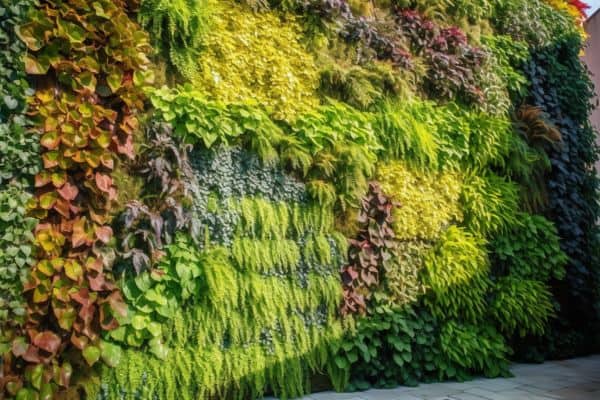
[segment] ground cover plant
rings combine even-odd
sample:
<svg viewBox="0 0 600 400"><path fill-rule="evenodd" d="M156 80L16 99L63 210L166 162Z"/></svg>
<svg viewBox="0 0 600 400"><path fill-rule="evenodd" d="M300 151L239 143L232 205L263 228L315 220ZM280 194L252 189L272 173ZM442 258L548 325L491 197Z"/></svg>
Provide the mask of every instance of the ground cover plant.
<svg viewBox="0 0 600 400"><path fill-rule="evenodd" d="M0 0L0 399L253 399L268 395L292 399L320 389L352 390L507 375L511 359L538 360L589 353L600 349L600 273L596 221L599 213L595 134L588 120L593 104L593 88L582 62L584 5L581 1L529 0L402 0L362 2L351 0Z"/></svg>

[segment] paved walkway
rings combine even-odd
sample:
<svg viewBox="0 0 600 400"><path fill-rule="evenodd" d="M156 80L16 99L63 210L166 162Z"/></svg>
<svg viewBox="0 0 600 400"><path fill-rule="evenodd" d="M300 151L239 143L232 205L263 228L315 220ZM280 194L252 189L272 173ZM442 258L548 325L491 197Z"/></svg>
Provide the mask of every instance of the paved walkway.
<svg viewBox="0 0 600 400"><path fill-rule="evenodd" d="M401 387L390 390L372 390L354 393L336 393L328 392L313 394L302 400L553 400L557 399L572 400L600 400L600 355L570 360L549 362L542 364L514 364L511 370L515 377L504 379L477 379L473 381L461 383L447 383L423 384L415 388Z"/></svg>

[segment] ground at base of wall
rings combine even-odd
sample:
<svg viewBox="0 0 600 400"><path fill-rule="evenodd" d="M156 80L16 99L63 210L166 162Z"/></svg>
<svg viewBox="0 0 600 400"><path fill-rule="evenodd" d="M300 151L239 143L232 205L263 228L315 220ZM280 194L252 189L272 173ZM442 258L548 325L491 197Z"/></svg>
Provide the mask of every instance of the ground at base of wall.
<svg viewBox="0 0 600 400"><path fill-rule="evenodd" d="M547 362L543 364L516 364L512 366L511 371L515 377L504 379L477 379L469 382L459 383L446 383L424 384L414 388L404 387L388 390L369 390L364 392L348 393L340 393L326 392L313 394L300 400L555 400L559 399L568 400L600 400L600 355L568 360Z"/></svg>

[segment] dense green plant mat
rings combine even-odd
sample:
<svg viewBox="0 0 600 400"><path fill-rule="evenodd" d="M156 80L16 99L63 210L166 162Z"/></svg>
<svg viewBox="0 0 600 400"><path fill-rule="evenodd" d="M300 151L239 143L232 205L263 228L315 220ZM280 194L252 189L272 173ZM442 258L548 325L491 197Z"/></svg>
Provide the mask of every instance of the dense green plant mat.
<svg viewBox="0 0 600 400"><path fill-rule="evenodd" d="M595 222L599 216L595 134L589 122L594 89L580 60L585 5L578 0L395 0L366 2L354 0L0 0L0 399L252 399L271 394L288 399L310 393L316 381L342 391L506 375L512 359L538 360L600 350L600 246Z"/></svg>

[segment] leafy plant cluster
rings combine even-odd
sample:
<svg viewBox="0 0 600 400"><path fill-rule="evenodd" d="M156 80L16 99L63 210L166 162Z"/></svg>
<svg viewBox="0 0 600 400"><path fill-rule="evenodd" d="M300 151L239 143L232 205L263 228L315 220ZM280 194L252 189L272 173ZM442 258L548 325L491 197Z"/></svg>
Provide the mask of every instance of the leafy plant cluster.
<svg viewBox="0 0 600 400"><path fill-rule="evenodd" d="M173 242L176 232L186 230L194 237L198 237L199 233L191 214L191 198L197 190L188 156L189 145L178 143L172 135L172 128L164 123L153 122L146 128L145 143L141 145L133 165L129 165L130 173L142 180L143 189L136 195L140 198L126 203L116 225L121 260L129 263L138 274L144 270L152 267L163 255L163 247Z"/></svg>
<svg viewBox="0 0 600 400"><path fill-rule="evenodd" d="M462 189L462 177L456 173L429 173L410 168L403 162L391 162L377 167L377 178L386 193L392 193L392 198L399 203L409 205L405 207L395 208L393 212L394 221L393 226L397 238L406 241L422 240L432 242L436 241L450 225L463 221L463 214L461 205L459 201Z"/></svg>
<svg viewBox="0 0 600 400"><path fill-rule="evenodd" d="M561 250L559 237L556 227L544 217L540 216L518 213L519 224L514 227L504 234L495 237L490 246L493 250L494 274L501 276L510 275L524 279L530 279L548 282L552 279L561 280L565 277L565 265L568 259L565 253Z"/></svg>
<svg viewBox="0 0 600 400"><path fill-rule="evenodd" d="M300 38L301 29L290 14L283 19L275 13L267 12L255 13L234 1L224 1L207 0L211 12L209 29L201 42L199 55L195 59L194 69L185 75L196 88L212 99L234 103L252 100L261 106L270 115L277 119L293 121L298 114L314 109L319 103L316 93L318 82L318 75L314 58L301 43ZM180 65L180 69L188 70L187 63Z"/></svg>
<svg viewBox="0 0 600 400"><path fill-rule="evenodd" d="M335 371L332 375L335 386L340 390L365 390L371 387L394 387L400 384L415 386L420 382L434 381L438 372L436 362L441 356L439 344L439 322L423 309L410 307L400 308L378 306L372 309L368 316L360 317L356 322L355 332L351 332L340 345L340 348L334 359Z"/></svg>
<svg viewBox="0 0 600 400"><path fill-rule="evenodd" d="M306 394L315 375L327 373L337 389L361 389L438 380L507 375L508 357L562 356L593 347L585 337L597 327L599 271L595 266L596 179L591 169L597 154L588 120L591 86L579 61L581 4L577 1L505 0L403 0L368 2L336 0L173 0L39 1L0 5L1 68L15 83L0 83L0 120L6 127L0 145L0 183L11 182L0 190L0 289L1 354L0 397L121 399L158 398L256 398L268 393L287 398ZM149 89L154 71L168 87ZM26 193L27 178L37 173L32 199ZM38 174L34 163L41 150L44 170ZM149 42L158 50L151 65ZM586 303L583 312L573 312L573 305ZM28 91L22 70L36 91ZM150 104L153 116L141 113ZM135 135L143 122L146 134ZM142 33L134 18L151 34Z"/></svg>
<svg viewBox="0 0 600 400"><path fill-rule="evenodd" d="M27 103L25 98L31 94L31 90L25 76L25 69L21 58L26 49L23 42L19 40L15 32L16 28L26 20L28 11L36 2L29 0L11 1L5 0L0 3L1 14L0 19L0 154L0 185L5 185L13 181L17 182L23 179L29 179L37 173L39 168L39 159L38 155L39 143L34 136L26 132L32 123L26 113Z"/></svg>
<svg viewBox="0 0 600 400"><path fill-rule="evenodd" d="M204 235L198 245L181 232L174 243L166 247L166 255L156 267L139 275L130 274L124 277L122 289L131 311L127 320L106 335L129 346L118 368L103 368L101 383L83 384L90 398L135 398L153 393L160 398L168 398L173 392L182 398L228 397L235 398L259 397L268 390L284 397L298 396L307 392L308 373L323 367L342 331L337 315L342 295L338 272L345 261L346 239L335 231L332 207L310 202L305 185L273 165L265 164L255 155L238 147L215 146L209 150L198 146L189 155L199 190L193 197L193 210Z"/></svg>
<svg viewBox="0 0 600 400"><path fill-rule="evenodd" d="M111 240L110 211L117 192L110 175L118 155L133 156L132 136L138 125L136 110L143 109L143 97L140 90L149 78L146 53L149 49L146 36L127 14L130 5L123 2L101 1L90 4L77 1L43 2L31 12L26 23L16 31L29 50L24 56L25 70L41 82L30 102L30 110L35 119L42 151L44 169L36 175L33 214L41 220L34 231L38 260L24 289L27 299L27 319L20 337L16 338L4 362L9 369L2 388L10 397L29 398L54 396L58 391L69 391L69 383L74 364L96 364L105 348L107 358L113 347L101 344L99 332L119 326L115 316L125 312L125 304L111 275L109 263L96 251Z"/></svg>
<svg viewBox="0 0 600 400"><path fill-rule="evenodd" d="M369 185L369 190L363 199L358 217L359 231L354 239L349 240L348 265L343 268L341 275L344 291L344 301L341 311L342 315L364 313L367 308L367 302L371 296L370 291L379 284L382 272L392 268L389 264L393 262L397 245L392 227L392 214L394 207L398 206L384 194L379 184L372 181Z"/></svg>
<svg viewBox="0 0 600 400"><path fill-rule="evenodd" d="M152 45L160 54L176 71L185 76L190 76L198 72L198 61L202 42L209 30L211 15L207 0L142 0L138 15L139 24L150 34Z"/></svg>
<svg viewBox="0 0 600 400"><path fill-rule="evenodd" d="M413 53L425 59L428 65L428 73L424 88L434 97L454 99L463 99L467 101L479 102L483 101L483 93L477 82L477 75L481 68L486 55L482 50L469 45L465 34L457 28L440 28L432 21L425 18L414 10L405 9L397 11L396 18L401 34L408 38Z"/></svg>
<svg viewBox="0 0 600 400"><path fill-rule="evenodd" d="M558 39L575 33L579 35L579 29L577 25L573 23L573 18L567 14L562 12L557 12L555 8L547 2L542 0L507 0L498 2L494 17L491 22L497 31L501 33L509 36L516 40L528 43L530 48L544 47Z"/></svg>
<svg viewBox="0 0 600 400"><path fill-rule="evenodd" d="M247 103L227 104L205 100L200 93L188 86L172 90L164 88L153 92L151 99L160 117L173 125L174 133L190 143L198 143L207 148L220 145L244 145L256 152L264 162L277 162L294 170L308 183L307 189L312 196L325 204L337 203L343 208L350 204L356 204L367 186L368 177L372 174L380 146L375 136L369 115L364 115L340 103L334 102L297 118L296 123L289 124L272 120L262 109Z"/></svg>
<svg viewBox="0 0 600 400"><path fill-rule="evenodd" d="M34 218L26 217L26 208L31 195L16 186L9 186L0 192L0 244L0 326L2 326L2 334L0 338L0 353L4 353L6 349L1 347L5 343L11 339L11 333L25 321L26 315L26 307L22 294L23 286L27 281L29 270L35 263L32 232L37 222Z"/></svg>
<svg viewBox="0 0 600 400"><path fill-rule="evenodd" d="M548 206L545 212L556 225L562 250L569 256L566 278L563 284L556 285L556 292L562 293L559 298L563 306L560 316L564 325L557 329L565 334L575 326L594 326L598 314L592 305L597 295L594 287L598 281L598 274L592 249L597 246L597 234L594 222L598 213L597 195L598 181L592 166L597 161L597 149L594 143L595 135L588 119L592 106L593 87L578 57L581 40L579 34L573 33L557 40L553 45L535 52L525 69L531 82L530 103L541 108L548 116L549 123L560 131L561 141L558 146L552 146L548 151L552 167L547 183L548 193ZM570 306L581 301L591 306L574 312Z"/></svg>
<svg viewBox="0 0 600 400"><path fill-rule="evenodd" d="M35 3L31 1L1 1L0 6L0 233L0 305L0 355L6 352L5 346L11 342L16 329L24 322L26 314L24 300L21 293L29 272L29 268L34 264L33 236L31 232L36 223L34 218L26 216L28 200L32 197L29 193L33 180L33 176L39 171L38 139L27 131L32 124L26 113L27 109L26 98L31 91L25 77L25 70L21 57L26 47L18 38L15 31L18 26L26 20L28 11ZM0 388L4 385L0 377Z"/></svg>
<svg viewBox="0 0 600 400"><path fill-rule="evenodd" d="M433 315L440 319L457 319L475 323L485 317L487 305L487 294L492 285L489 275L490 264L485 249L485 241L463 229L452 226L446 230L443 237L431 252L427 254L425 261L423 280L428 289L428 293L425 303Z"/></svg>

